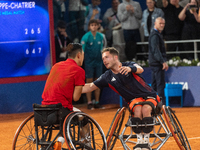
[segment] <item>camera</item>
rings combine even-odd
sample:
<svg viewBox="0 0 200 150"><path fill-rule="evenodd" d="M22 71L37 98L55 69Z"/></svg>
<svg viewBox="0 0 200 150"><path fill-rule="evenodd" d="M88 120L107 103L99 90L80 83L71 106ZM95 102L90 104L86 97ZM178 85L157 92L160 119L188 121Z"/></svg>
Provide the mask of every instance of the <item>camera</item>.
<svg viewBox="0 0 200 150"><path fill-rule="evenodd" d="M188 9L191 9L193 11L197 10L199 8L195 5L189 5Z"/></svg>

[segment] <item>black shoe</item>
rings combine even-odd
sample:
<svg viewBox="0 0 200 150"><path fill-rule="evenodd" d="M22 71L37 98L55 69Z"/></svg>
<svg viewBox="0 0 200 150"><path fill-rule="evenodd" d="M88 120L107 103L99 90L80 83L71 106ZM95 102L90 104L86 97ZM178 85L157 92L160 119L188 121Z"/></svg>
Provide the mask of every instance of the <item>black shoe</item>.
<svg viewBox="0 0 200 150"><path fill-rule="evenodd" d="M94 104L94 108L101 109L105 109L105 107L104 107L98 103L99 104Z"/></svg>
<svg viewBox="0 0 200 150"><path fill-rule="evenodd" d="M94 109L94 107L92 103L90 104L88 104L87 109L92 110Z"/></svg>
<svg viewBox="0 0 200 150"><path fill-rule="evenodd" d="M142 144L136 144L133 148L133 150L141 150L141 148Z"/></svg>

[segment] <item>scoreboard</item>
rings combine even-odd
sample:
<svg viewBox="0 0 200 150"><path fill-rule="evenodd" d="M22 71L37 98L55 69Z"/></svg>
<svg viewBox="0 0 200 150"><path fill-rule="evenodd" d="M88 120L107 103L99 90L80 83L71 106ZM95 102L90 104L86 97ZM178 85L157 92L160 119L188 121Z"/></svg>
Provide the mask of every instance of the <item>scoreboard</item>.
<svg viewBox="0 0 200 150"><path fill-rule="evenodd" d="M31 76L44 75L50 73L51 63L50 38L50 26L48 4L48 0L8 0L4 1L0 1L0 63L0 78L21 77L27 76Z"/></svg>

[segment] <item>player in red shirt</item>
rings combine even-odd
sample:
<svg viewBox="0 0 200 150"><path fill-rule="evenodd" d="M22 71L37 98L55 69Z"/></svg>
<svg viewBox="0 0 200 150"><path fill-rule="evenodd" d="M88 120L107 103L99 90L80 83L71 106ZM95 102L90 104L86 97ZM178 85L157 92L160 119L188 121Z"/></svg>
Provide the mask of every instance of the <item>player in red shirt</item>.
<svg viewBox="0 0 200 150"><path fill-rule="evenodd" d="M72 100L77 101L79 100L82 93L82 87L84 86L85 82L85 71L79 66L82 66L84 58L84 53L82 49L82 45L77 43L69 43L67 47L68 54L68 58L66 61L62 61L57 63L53 66L47 79L45 87L42 95L43 101L42 100L42 105L49 105L61 103L63 107L61 111L62 111L62 116L60 116L64 119L70 112L75 111L80 111L80 110L72 106ZM86 118L80 118L78 119L83 121L85 125L84 124L80 131L81 136L85 137L85 135L88 135L89 128L88 123ZM58 137L62 140L59 141L64 141L64 137ZM87 142L84 144L89 144L91 143L86 143L89 141L85 141Z"/></svg>
<svg viewBox="0 0 200 150"><path fill-rule="evenodd" d="M41 105L49 105L61 103L64 108L66 115L71 111L73 111L73 109L72 100L77 101L78 101L81 95L82 88L85 83L85 71L81 68L84 58L84 53L82 49L82 45L77 43L70 43L67 47L68 55L68 59L55 64L52 68L48 77L46 83L42 96L43 100Z"/></svg>

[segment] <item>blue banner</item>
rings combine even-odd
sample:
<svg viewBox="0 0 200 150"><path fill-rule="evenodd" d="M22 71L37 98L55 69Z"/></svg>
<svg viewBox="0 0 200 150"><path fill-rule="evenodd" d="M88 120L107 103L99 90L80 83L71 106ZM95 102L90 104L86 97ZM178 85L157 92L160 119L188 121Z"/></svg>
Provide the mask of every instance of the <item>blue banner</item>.
<svg viewBox="0 0 200 150"><path fill-rule="evenodd" d="M198 73L200 73L200 67L191 66L189 67L169 67L168 71L166 71L165 75L165 79L166 83L175 84L179 84L183 85L183 106L200 106L200 96L199 92L200 92L199 88L200 82L200 77ZM145 71L144 72L142 75L145 80L147 83L151 83L151 69L149 68L144 68Z"/></svg>

